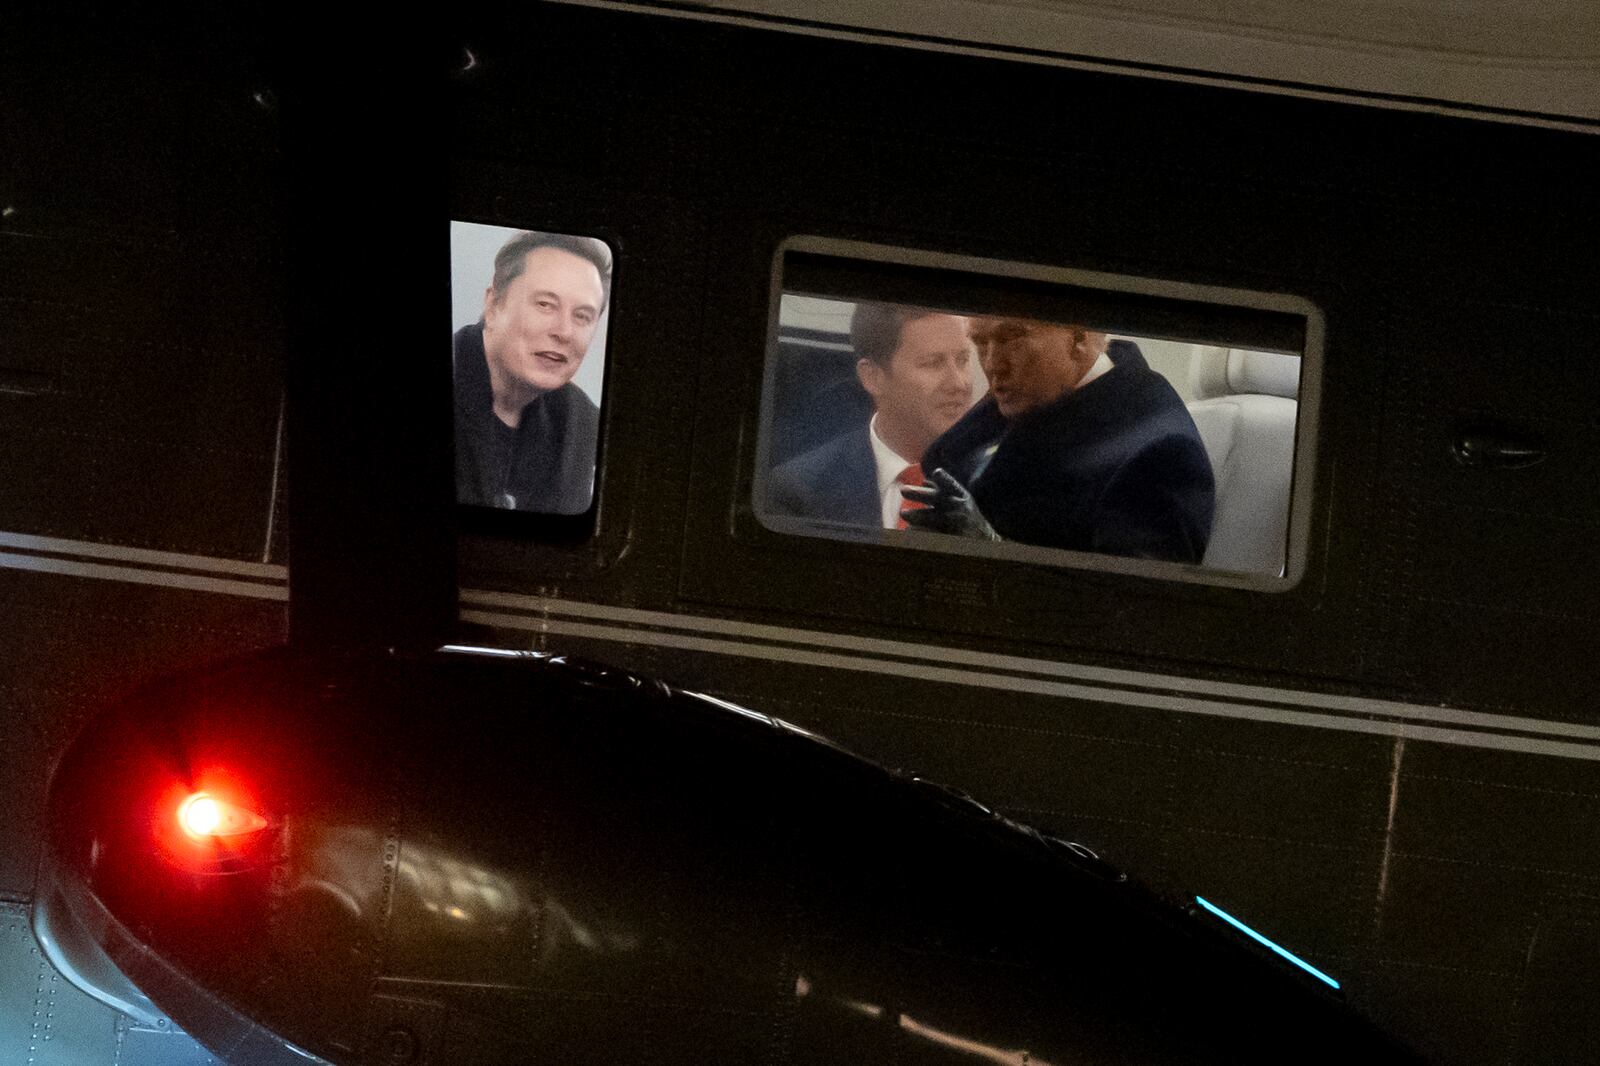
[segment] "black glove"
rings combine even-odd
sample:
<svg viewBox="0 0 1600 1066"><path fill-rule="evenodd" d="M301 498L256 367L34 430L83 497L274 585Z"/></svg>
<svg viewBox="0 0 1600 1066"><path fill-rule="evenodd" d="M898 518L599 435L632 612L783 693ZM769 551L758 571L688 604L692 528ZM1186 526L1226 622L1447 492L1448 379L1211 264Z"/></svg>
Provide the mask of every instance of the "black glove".
<svg viewBox="0 0 1600 1066"><path fill-rule="evenodd" d="M902 486L901 493L906 500L925 503L926 507L903 509L899 514L911 528L996 541L1001 539L981 513L968 490L943 468L936 468L929 474L927 484L920 486Z"/></svg>

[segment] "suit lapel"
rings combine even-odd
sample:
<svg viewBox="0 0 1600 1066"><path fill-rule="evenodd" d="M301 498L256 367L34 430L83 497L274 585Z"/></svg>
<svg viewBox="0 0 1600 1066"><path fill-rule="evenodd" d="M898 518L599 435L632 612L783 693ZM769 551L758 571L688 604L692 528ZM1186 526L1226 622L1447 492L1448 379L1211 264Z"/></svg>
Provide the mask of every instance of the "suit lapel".
<svg viewBox="0 0 1600 1066"><path fill-rule="evenodd" d="M841 458L841 468L845 474L841 485L840 503L841 519L852 523L875 526L881 525L881 503L877 488L877 465L871 446L868 429L864 425L858 432L852 433L846 442L846 452Z"/></svg>

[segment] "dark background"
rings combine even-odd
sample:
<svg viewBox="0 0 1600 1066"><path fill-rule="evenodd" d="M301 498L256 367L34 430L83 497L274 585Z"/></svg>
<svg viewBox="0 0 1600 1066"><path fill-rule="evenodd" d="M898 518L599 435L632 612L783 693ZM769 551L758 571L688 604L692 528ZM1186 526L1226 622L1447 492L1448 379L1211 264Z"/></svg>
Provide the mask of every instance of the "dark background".
<svg viewBox="0 0 1600 1066"><path fill-rule="evenodd" d="M1598 142L1590 135L532 3L505 17L459 13L447 24L340 31L273 14L19 16L0 48L0 330L0 530L241 561L293 562L299 633L396 639L432 632L454 591L443 394L448 218L601 235L618 251L599 507L592 538L576 546L476 533L460 541L462 586L1167 673L1407 700L1551 721L1600 724L1593 702L1600 515ZM798 233L1300 295L1322 307L1328 330L1309 572L1294 591L1274 595L785 538L758 527L748 507L773 249ZM1593 762L1175 713L573 638L560 642L791 718L877 758L963 787L1012 815L1072 832L1164 889L1219 896L1345 982L1353 1002L1442 1063L1554 1063L1595 1059L1600 865L1591 838L1600 791ZM281 602L0 568L0 703L9 816L0 824L0 893L23 903L31 895L47 766L95 699L145 677L283 638ZM1549 458L1524 470L1469 469L1451 457L1456 437L1478 426L1541 445ZM527 633L446 629L525 646ZM280 433L299 492L286 504ZM280 425L286 373L296 397Z"/></svg>

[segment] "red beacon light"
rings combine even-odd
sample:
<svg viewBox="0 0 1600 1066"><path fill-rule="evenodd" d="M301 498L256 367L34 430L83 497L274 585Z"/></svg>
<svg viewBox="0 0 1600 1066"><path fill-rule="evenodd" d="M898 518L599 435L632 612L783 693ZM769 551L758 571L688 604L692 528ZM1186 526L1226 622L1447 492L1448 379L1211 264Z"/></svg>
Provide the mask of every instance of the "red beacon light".
<svg viewBox="0 0 1600 1066"><path fill-rule="evenodd" d="M180 803L177 812L178 823L185 833L196 839L239 836L255 832L266 827L268 823L260 814L219 799L202 790L191 794Z"/></svg>

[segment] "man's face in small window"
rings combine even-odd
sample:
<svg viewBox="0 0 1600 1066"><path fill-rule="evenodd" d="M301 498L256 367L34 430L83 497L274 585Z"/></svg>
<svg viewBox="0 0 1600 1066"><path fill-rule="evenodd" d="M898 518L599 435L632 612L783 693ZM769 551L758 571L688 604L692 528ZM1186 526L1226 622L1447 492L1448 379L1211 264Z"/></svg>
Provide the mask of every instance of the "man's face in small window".
<svg viewBox="0 0 1600 1066"><path fill-rule="evenodd" d="M576 374L589 348L605 296L598 268L586 259L555 247L538 247L526 254L524 270L500 293L490 289L485 298L483 338L487 360L496 377L512 388L548 391L562 387Z"/></svg>
<svg viewBox="0 0 1600 1066"><path fill-rule="evenodd" d="M928 314L906 320L901 324L899 342L884 366L869 359L861 359L858 369L863 386L872 397L878 414L880 436L912 460L919 459L922 452L969 409L973 401L974 350L967 334L967 319L948 314Z"/></svg>
<svg viewBox="0 0 1600 1066"><path fill-rule="evenodd" d="M1104 334L1092 333L1078 326L1063 325L1022 318L975 316L970 321L970 336L1001 414L1009 419L1037 410L1073 390L1104 349Z"/></svg>

